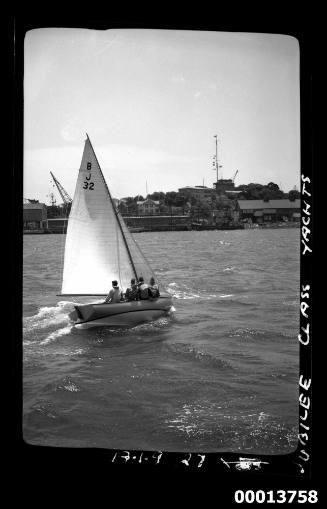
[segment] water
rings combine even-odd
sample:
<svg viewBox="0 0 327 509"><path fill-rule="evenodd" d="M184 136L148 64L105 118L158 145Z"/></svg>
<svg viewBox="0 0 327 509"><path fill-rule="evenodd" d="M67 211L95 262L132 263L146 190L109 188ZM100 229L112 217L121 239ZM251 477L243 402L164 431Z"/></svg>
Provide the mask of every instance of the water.
<svg viewBox="0 0 327 509"><path fill-rule="evenodd" d="M174 297L175 314L128 330L92 329L79 331L72 327L67 315L73 309L74 299L56 297L60 290L64 235L24 235L23 333L23 403L24 409L23 424L24 440L31 444L54 446L201 452L225 451L258 454L281 454L296 450L298 426L298 385L299 365L297 336L299 329L299 276L300 268L299 229L271 230L255 230L140 233L134 235L162 283Z"/></svg>

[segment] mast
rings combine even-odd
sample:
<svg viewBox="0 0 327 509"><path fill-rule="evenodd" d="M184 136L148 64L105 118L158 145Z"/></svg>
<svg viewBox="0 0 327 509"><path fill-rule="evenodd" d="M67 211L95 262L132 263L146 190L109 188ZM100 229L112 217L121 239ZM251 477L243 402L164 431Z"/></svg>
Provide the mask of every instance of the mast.
<svg viewBox="0 0 327 509"><path fill-rule="evenodd" d="M215 141L215 157L216 173L216 177L218 183L218 156L217 139L217 135L214 135Z"/></svg>
<svg viewBox="0 0 327 509"><path fill-rule="evenodd" d="M91 147L99 168L101 177L102 177L104 183L111 202L114 211L116 216L117 221L119 225L120 229L128 254L134 273L136 279L138 279L137 273L136 270L130 251L124 232L121 224L117 209L113 201L109 190L107 184L105 180L98 160L96 155L89 137L87 133L86 134L86 135Z"/></svg>

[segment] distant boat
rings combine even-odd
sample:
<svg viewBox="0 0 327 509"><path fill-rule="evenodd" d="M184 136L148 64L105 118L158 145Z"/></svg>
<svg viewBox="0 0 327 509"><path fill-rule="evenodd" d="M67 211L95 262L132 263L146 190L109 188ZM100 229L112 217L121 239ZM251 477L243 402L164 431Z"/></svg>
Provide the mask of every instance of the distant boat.
<svg viewBox="0 0 327 509"><path fill-rule="evenodd" d="M86 297L107 296L113 280L117 280L121 290L125 291L133 277L137 280L142 275L147 282L154 274L150 266L126 225L111 196L88 135L87 136L68 223L65 248L61 295L66 296ZM74 324L87 328L97 326L129 327L167 315L172 310L172 298L169 293L160 291L160 298L116 303L92 303L75 305L75 310L69 315Z"/></svg>
<svg viewBox="0 0 327 509"><path fill-rule="evenodd" d="M144 231L144 228L133 227L129 227L129 231L133 233L139 233Z"/></svg>

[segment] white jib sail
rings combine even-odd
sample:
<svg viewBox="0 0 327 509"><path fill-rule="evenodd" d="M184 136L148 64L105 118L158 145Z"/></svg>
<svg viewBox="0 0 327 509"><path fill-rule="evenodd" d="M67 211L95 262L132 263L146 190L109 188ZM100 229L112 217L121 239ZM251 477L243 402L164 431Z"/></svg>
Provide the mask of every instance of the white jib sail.
<svg viewBox="0 0 327 509"><path fill-rule="evenodd" d="M89 138L86 139L85 145L68 223L65 250L62 289L62 294L82 294L86 295L107 294L111 287L113 280L117 280L121 289L125 290L130 284L131 278L136 276L135 267L132 261L121 224L117 219L117 214Z"/></svg>

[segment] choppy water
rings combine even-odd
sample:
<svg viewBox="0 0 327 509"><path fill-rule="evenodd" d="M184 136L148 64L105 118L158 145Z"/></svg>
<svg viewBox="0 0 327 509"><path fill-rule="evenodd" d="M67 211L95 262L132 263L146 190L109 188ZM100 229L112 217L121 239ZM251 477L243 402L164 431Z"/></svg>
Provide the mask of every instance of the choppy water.
<svg viewBox="0 0 327 509"><path fill-rule="evenodd" d="M24 439L27 443L57 446L148 450L209 452L222 451L274 454L291 452L296 448L298 425L298 357L300 249L299 229L275 230L255 230L142 233L135 235L161 282L174 297L175 312L173 316L127 330L93 329L81 331L72 327L67 315L73 308L73 300L59 298L64 235L24 235L23 368Z"/></svg>

